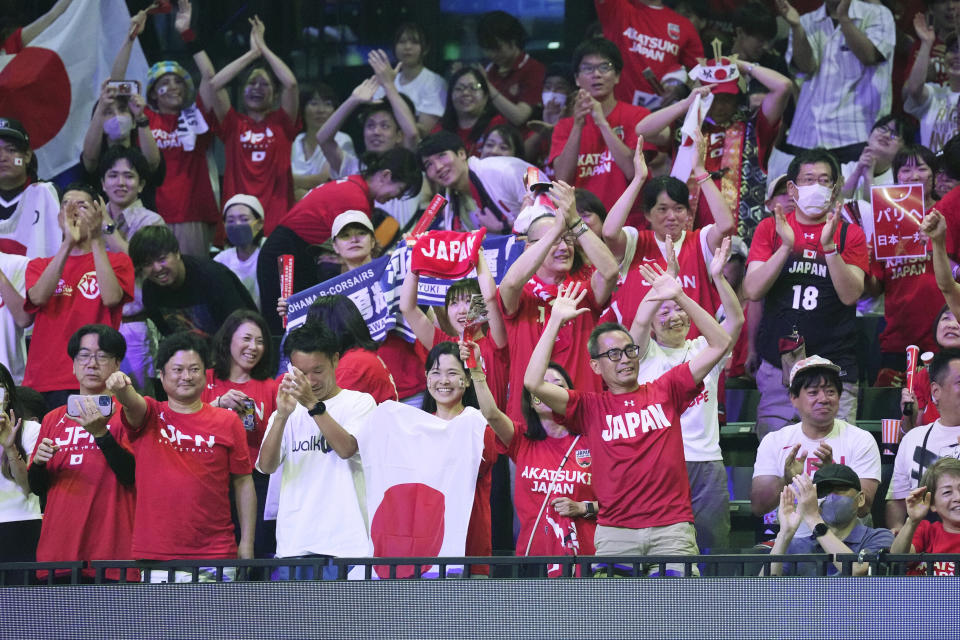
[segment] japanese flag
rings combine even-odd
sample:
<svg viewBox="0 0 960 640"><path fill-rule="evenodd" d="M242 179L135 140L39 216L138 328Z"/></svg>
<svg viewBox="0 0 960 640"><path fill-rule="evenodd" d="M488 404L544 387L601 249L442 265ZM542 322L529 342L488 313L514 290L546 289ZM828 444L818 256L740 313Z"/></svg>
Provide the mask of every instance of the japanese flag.
<svg viewBox="0 0 960 640"><path fill-rule="evenodd" d="M670 175L686 183L690 177L696 160L697 149L692 137L695 131L700 129L712 103L713 95L709 94L706 99L702 99L700 95L695 96L688 110L681 128L682 138Z"/></svg>
<svg viewBox="0 0 960 640"><path fill-rule="evenodd" d="M30 143L38 158L38 173L41 178L50 178L78 163L83 141L100 88L101 82L109 76L113 59L126 38L129 28L130 16L124 0L74 0L65 12L16 55L0 54L0 115L20 120L30 136ZM144 80L148 69L140 44L134 43L126 78Z"/></svg>
<svg viewBox="0 0 960 640"><path fill-rule="evenodd" d="M364 473L370 533L374 557L460 556L464 554L466 537L483 449L486 421L477 409L469 408L452 420L447 421L402 403L386 401L368 415L366 425L357 435ZM414 574L413 566L398 566L396 577L408 577ZM389 576L389 566L374 566L374 577L385 578ZM436 576L439 569L435 566L422 566L422 576Z"/></svg>

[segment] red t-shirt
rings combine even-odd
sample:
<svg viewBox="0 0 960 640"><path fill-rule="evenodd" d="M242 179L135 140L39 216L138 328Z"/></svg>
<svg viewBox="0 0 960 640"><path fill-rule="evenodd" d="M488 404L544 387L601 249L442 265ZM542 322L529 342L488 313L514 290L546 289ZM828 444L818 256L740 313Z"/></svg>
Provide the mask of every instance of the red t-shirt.
<svg viewBox="0 0 960 640"><path fill-rule="evenodd" d="M648 67L659 81L665 74L678 70L681 66L689 70L698 64L698 58L704 58L703 46L699 34L690 21L668 7L655 7L627 0L595 0L596 10L606 38L614 42L623 55L624 66L620 81L615 90L616 99L633 104L639 102L639 92L650 94L656 93L642 74Z"/></svg>
<svg viewBox="0 0 960 640"><path fill-rule="evenodd" d="M941 553L960 554L960 534L945 531L942 522L930 522L924 519L919 524L914 534L912 543L918 553ZM939 561L934 563L934 576L956 576L956 563Z"/></svg>
<svg viewBox="0 0 960 640"><path fill-rule="evenodd" d="M947 224L946 241L946 246L948 254L953 261L960 262L960 188L954 188L945 195L937 202L933 208L943 214Z"/></svg>
<svg viewBox="0 0 960 640"><path fill-rule="evenodd" d="M655 381L642 385L634 392L622 394L570 391L566 414L566 424L571 432L582 432L587 435L596 472L594 488L600 504L598 519L600 525L640 529L693 521L689 483L686 469L680 425L680 415L704 387L694 382L688 362L671 369Z"/></svg>
<svg viewBox="0 0 960 640"><path fill-rule="evenodd" d="M212 188L207 160L207 152L213 140L213 132L209 131L196 137L194 149L185 150L177 133L179 114L161 114L147 107L143 110L150 122L150 126L158 148L164 159L165 173L163 182L157 186L155 196L157 211L168 224L187 222L201 222L216 224L221 218ZM212 125L216 119L211 113L204 113L205 120Z"/></svg>
<svg viewBox="0 0 960 640"><path fill-rule="evenodd" d="M406 341L403 337L393 331L389 331L385 340L377 350L377 354L386 367L394 382L399 398L404 399L426 390L425 360L414 344Z"/></svg>
<svg viewBox="0 0 960 640"><path fill-rule="evenodd" d="M871 260L870 273L882 283L884 288L886 325L879 337L881 351L888 353L902 353L908 345L917 344L922 352L938 350L931 328L944 304L944 298L936 283L931 256L923 258L902 258L891 260Z"/></svg>
<svg viewBox="0 0 960 640"><path fill-rule="evenodd" d="M580 437L561 469L559 465L571 447L576 436L570 435L560 438L547 437L543 440L531 440L525 436L526 426L522 420L515 424L515 434L506 452L516 465L514 492L514 505L520 525L515 552L517 556L524 555L532 532L534 536L529 556L571 555L570 543L566 539L573 528L576 532L577 555L595 555L594 535L597 519L570 518L557 514L550 504L555 498L566 497L579 502L597 500L592 485L592 459L590 447L585 437ZM535 530L534 525L551 483L555 484Z"/></svg>
<svg viewBox="0 0 960 640"><path fill-rule="evenodd" d="M121 321L123 304L133 300L135 275L130 258L124 253L108 252L109 260L124 295L121 303L109 308L103 304L95 267L93 252L82 255L72 255L67 258L56 291L42 307L35 306L26 295L23 309L34 314L33 335L30 345L23 384L41 392L56 390L77 389L78 383L73 371L73 364L67 353L67 345L70 337L80 327L87 324L104 324L118 329ZM25 287L27 291L35 285L46 267L55 258L37 258L28 262Z"/></svg>
<svg viewBox="0 0 960 640"><path fill-rule="evenodd" d="M265 232L268 236L294 203L291 167L291 150L293 141L299 132L296 122L292 121L283 109L276 109L268 113L264 119L258 122L231 108L217 128L217 134L224 143L226 160L224 173L222 202L225 202L235 194L246 194L256 196L263 207L265 216L264 224Z"/></svg>
<svg viewBox="0 0 960 640"><path fill-rule="evenodd" d="M625 189L628 183L626 176L617 165L592 116L587 116L583 127L578 151L576 173L573 180L573 186L590 190L602 201L607 210L611 209ZM635 126L651 112L643 107L632 105L626 102L618 102L606 118L611 128L629 149L635 149L637 142ZM560 118L553 131L549 159L550 165L562 153L573 128L574 118ZM630 212L642 215L640 198ZM652 145L645 143L644 148L655 149Z"/></svg>
<svg viewBox="0 0 960 640"><path fill-rule="evenodd" d="M289 210L279 223L293 231L309 244L321 244L330 238L332 223L338 215L348 210L358 210L370 216L372 214L373 200L365 179L359 175L353 175L323 184L309 192Z"/></svg>
<svg viewBox="0 0 960 640"><path fill-rule="evenodd" d="M484 141L491 130L496 127L502 125L507 124L507 120L502 115L498 114L493 116L481 134L474 140L471 136L473 127L459 128L455 131L462 141L467 152L468 156L480 157Z"/></svg>
<svg viewBox="0 0 960 640"><path fill-rule="evenodd" d="M505 73L501 73L498 66L491 63L486 66L487 78L490 84L514 103L523 102L532 107L540 104L546 69L544 65L525 52L521 52L510 69Z"/></svg>
<svg viewBox="0 0 960 640"><path fill-rule="evenodd" d="M667 265L652 230L640 230L636 250L626 279L612 295L610 306L605 309L600 317L600 322L618 322L629 328L633 321L640 303L650 288L650 284L643 279L638 270L641 264L657 264L665 270ZM713 315L720 305L719 297L711 280L701 244L706 240L703 236L703 228L685 232L678 256L679 276L685 293ZM689 338L694 338L700 335L695 325L691 325Z"/></svg>
<svg viewBox="0 0 960 640"><path fill-rule="evenodd" d="M376 353L357 347L347 351L340 357L336 371L336 378L337 384L340 388L363 392L371 395L378 404L390 400L399 400L398 394L395 382L383 360Z"/></svg>
<svg viewBox="0 0 960 640"><path fill-rule="evenodd" d="M238 416L231 411L204 404L199 412L184 414L173 412L167 404L146 396L148 410L142 427L135 429L122 417L136 456L136 482L137 496L132 548L132 555L138 559L166 560L180 558L235 558L237 551L229 499L232 476L250 474L252 468L246 436Z"/></svg>
<svg viewBox="0 0 960 640"><path fill-rule="evenodd" d="M91 434L67 414L65 405L50 412L44 417L37 440L37 446L48 437L59 447L45 466L48 474L48 488L40 538L37 548L37 561L49 562L132 559L131 547L135 502L135 487L121 484ZM119 446L130 448L117 410L106 425ZM120 579L120 571L116 569L105 572L108 579ZM138 581L139 571L129 569L126 580ZM94 569L83 569L84 575L94 576ZM114 400L115 410L120 408Z"/></svg>
<svg viewBox="0 0 960 640"><path fill-rule="evenodd" d="M465 542L465 556L492 556L492 535L490 498L492 482L492 468L498 457L496 435L488 425L484 432L484 447L482 457L478 471L478 476L472 509ZM476 565L471 568L471 575L489 575L489 569L488 565Z"/></svg>
<svg viewBox="0 0 960 640"><path fill-rule="evenodd" d="M498 291L498 303L505 322L510 349L509 386L509 396L506 412L516 424L522 419L521 404L524 373L532 353L552 312L551 300L555 297L557 288L544 283L535 275L520 293L516 312L508 314ZM584 391L599 391L602 387L601 379L590 368L587 347L588 338L597 321L600 310L590 285L591 269L584 269L576 274L571 274L563 284L568 285L575 281L580 281L586 286L588 293L579 307L592 310L561 326L550 359L561 365L570 375L576 389Z"/></svg>
<svg viewBox="0 0 960 640"><path fill-rule="evenodd" d="M206 384L202 396L203 402L210 403L216 398L232 389L236 389L244 393L254 401L253 430L244 429L248 446L251 461L256 461L268 421L276 408L276 399L279 383L273 379L258 380L252 379L245 382L237 382L215 379L213 369L207 369L206 374Z"/></svg>
<svg viewBox="0 0 960 640"><path fill-rule="evenodd" d="M506 407L509 361L509 351L508 347L498 348L488 333L476 339L482 360L481 367L487 378L487 384L498 407ZM434 346L442 342L459 342L459 337L449 335L440 328L435 327L433 339ZM418 342L418 344L423 351L424 362L428 351Z"/></svg>

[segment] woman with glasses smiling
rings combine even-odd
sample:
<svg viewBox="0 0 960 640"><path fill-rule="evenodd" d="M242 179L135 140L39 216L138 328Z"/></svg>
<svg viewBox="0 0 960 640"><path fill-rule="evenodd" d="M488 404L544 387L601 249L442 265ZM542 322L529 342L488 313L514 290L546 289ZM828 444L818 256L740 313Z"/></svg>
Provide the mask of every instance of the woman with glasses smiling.
<svg viewBox="0 0 960 640"><path fill-rule="evenodd" d="M730 337L730 349L707 373L703 380L704 390L681 414L680 419L687 473L689 479L697 542L702 554L728 547L730 524L727 478L719 442L718 387L730 350L736 343L744 322L744 314L736 294L724 275L724 269L730 254L731 238L725 237L710 262L709 273L721 301L724 318L720 325ZM649 295L641 303L629 332L642 356L638 365L638 379L641 383L652 382L674 367L688 362L708 346L705 336L687 339L692 319L676 299L655 300ZM675 258L669 250L671 272L677 269Z"/></svg>
<svg viewBox="0 0 960 640"><path fill-rule="evenodd" d="M882 117L874 123L865 146L858 160L842 165L841 172L846 178L841 193L844 198L856 198L870 202L870 189L872 185L889 185L897 182L892 170L894 159L904 145L914 143L916 136L916 128L905 116L890 114Z"/></svg>
<svg viewBox="0 0 960 640"><path fill-rule="evenodd" d="M462 67L451 76L449 85L450 89L447 99L447 107L439 126L434 132L442 129L455 133L461 138L469 156L479 156L487 133L493 128L507 123L506 119L497 112L490 99L489 85L483 74L472 67Z"/></svg>

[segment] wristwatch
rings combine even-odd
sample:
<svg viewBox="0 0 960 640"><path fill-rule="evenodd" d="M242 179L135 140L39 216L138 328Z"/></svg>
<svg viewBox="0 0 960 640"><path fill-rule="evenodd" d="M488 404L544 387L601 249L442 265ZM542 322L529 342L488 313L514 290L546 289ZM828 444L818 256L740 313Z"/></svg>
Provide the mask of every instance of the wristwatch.
<svg viewBox="0 0 960 640"><path fill-rule="evenodd" d="M104 234L109 235L114 233L116 229L116 225L113 223L109 223L102 226L102 232Z"/></svg>
<svg viewBox="0 0 960 640"><path fill-rule="evenodd" d="M319 400L312 408L308 410L308 415L312 416L316 416L323 415L326 411L325 403Z"/></svg>
<svg viewBox="0 0 960 640"><path fill-rule="evenodd" d="M148 118L147 117L143 117L141 118L136 120L135 123L136 127L140 128L147 127L149 126L150 122Z"/></svg>
<svg viewBox="0 0 960 640"><path fill-rule="evenodd" d="M823 536L827 534L829 530L828 525L824 522L819 522L813 529L813 533L814 537L818 538Z"/></svg>
<svg viewBox="0 0 960 640"><path fill-rule="evenodd" d="M596 515L596 509L592 501L585 501L585 506L586 512L585 517L591 518Z"/></svg>

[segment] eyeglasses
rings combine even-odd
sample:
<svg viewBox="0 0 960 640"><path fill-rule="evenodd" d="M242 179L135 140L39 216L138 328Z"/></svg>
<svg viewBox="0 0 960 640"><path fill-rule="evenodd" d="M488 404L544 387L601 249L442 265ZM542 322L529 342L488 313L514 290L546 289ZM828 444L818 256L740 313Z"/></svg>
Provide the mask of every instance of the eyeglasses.
<svg viewBox="0 0 960 640"><path fill-rule="evenodd" d="M902 138L901 134L897 132L894 128L886 125L882 125L874 128L874 131L888 136L892 139L896 140Z"/></svg>
<svg viewBox="0 0 960 640"><path fill-rule="evenodd" d="M95 359L98 365L102 365L107 364L116 358L111 355L103 352L79 351L74 359L78 364L83 365L89 363L91 359Z"/></svg>
<svg viewBox="0 0 960 640"><path fill-rule="evenodd" d="M577 235L571 231L560 236L557 243L562 242L566 244L571 247L576 245ZM537 238L529 238L528 236L527 241L528 245L533 245L541 239Z"/></svg>
<svg viewBox="0 0 960 640"><path fill-rule="evenodd" d="M604 62L596 65L586 64L581 64L578 69L578 73L586 75L589 75L596 71L604 75L614 71L614 65L609 62Z"/></svg>
<svg viewBox="0 0 960 640"><path fill-rule="evenodd" d="M591 354L591 359L598 359L605 357L614 362L620 361L625 354L630 359L638 358L639 354L639 346L635 344L632 344L622 349L618 348L612 348L605 352L597 354Z"/></svg>
<svg viewBox="0 0 960 640"><path fill-rule="evenodd" d="M483 89L482 84L478 83L466 84L458 84L453 87L453 94L461 94L471 92L479 92Z"/></svg>

